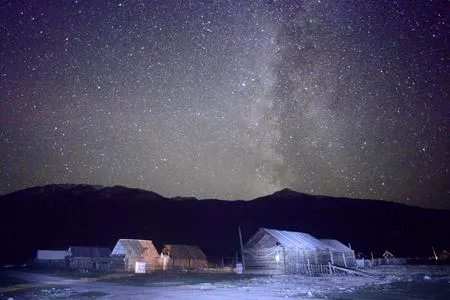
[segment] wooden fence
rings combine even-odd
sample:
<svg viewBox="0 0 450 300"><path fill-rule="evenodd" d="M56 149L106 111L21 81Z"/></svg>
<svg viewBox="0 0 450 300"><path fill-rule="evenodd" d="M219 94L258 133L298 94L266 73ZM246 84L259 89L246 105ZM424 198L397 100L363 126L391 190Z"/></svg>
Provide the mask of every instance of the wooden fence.
<svg viewBox="0 0 450 300"><path fill-rule="evenodd" d="M365 275L360 272L354 269L337 266L330 263L326 264L328 265L322 264L301 264L297 266L296 270L286 270L291 274L298 274L310 276L334 275Z"/></svg>
<svg viewBox="0 0 450 300"><path fill-rule="evenodd" d="M356 260L356 264L358 268L370 268L375 266L386 265L406 265L407 263L407 259L405 258L380 258L366 259L362 258L364 259L358 259Z"/></svg>

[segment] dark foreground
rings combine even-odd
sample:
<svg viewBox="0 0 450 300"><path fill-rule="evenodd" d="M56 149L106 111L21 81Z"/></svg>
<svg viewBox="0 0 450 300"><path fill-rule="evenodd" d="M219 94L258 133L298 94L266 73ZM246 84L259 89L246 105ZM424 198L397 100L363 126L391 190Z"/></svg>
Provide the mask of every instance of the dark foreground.
<svg viewBox="0 0 450 300"><path fill-rule="evenodd" d="M99 299L252 299L279 299L283 298L302 299L450 299L450 266L383 266L369 270L371 277L359 276L310 277L294 276L259 276L227 274L153 274L136 275L124 274L96 274L60 272L46 273L24 269L9 269L0 271L0 299Z"/></svg>

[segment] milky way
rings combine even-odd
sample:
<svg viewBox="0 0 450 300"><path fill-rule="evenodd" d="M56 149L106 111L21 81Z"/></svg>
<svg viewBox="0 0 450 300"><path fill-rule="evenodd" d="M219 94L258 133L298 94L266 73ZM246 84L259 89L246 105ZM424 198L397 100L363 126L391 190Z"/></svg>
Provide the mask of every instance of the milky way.
<svg viewBox="0 0 450 300"><path fill-rule="evenodd" d="M447 1L182 1L62 1L58 3L42 1L5 1L1 2L0 130L0 194L32 186L56 183L80 183L129 186L151 190L166 196L194 196L199 198L250 199L287 187L302 192L314 194L387 200L428 207L450 208L449 176L450 46L449 6Z"/></svg>

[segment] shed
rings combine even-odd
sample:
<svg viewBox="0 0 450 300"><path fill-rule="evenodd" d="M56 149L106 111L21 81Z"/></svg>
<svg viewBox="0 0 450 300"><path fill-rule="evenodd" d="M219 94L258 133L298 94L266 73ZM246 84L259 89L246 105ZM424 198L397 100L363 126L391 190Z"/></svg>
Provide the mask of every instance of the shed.
<svg viewBox="0 0 450 300"><path fill-rule="evenodd" d="M199 247L194 245L181 245L165 244L163 248L161 255L162 259L162 264L163 270L200 270L204 268L208 265L207 257Z"/></svg>
<svg viewBox="0 0 450 300"><path fill-rule="evenodd" d="M42 250L38 249L36 253L35 262L37 266L47 268L63 268L67 267L66 262L66 258L68 255L68 251L66 250Z"/></svg>
<svg viewBox="0 0 450 300"><path fill-rule="evenodd" d="M327 272L326 268L329 262L338 257L337 250L334 249L331 242L328 244L318 239L307 233L260 228L249 240L244 247L245 267L247 273L282 274L302 274L323 273Z"/></svg>
<svg viewBox="0 0 450 300"><path fill-rule="evenodd" d="M69 266L71 269L75 269L97 271L109 271L110 267L110 249L101 247L95 247L73 246L69 248L67 257Z"/></svg>
<svg viewBox="0 0 450 300"><path fill-rule="evenodd" d="M111 270L116 271L137 272L137 268L144 268L141 272L149 272L160 269L160 259L158 253L151 240L129 239L120 239L116 244L111 254Z"/></svg>

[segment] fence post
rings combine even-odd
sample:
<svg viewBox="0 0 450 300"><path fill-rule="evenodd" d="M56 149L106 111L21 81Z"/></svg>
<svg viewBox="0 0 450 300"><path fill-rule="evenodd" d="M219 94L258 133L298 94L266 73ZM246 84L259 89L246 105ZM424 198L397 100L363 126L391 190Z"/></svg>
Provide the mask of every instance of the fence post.
<svg viewBox="0 0 450 300"><path fill-rule="evenodd" d="M334 274L333 273L332 266L331 262L328 262L329 272L330 275Z"/></svg>
<svg viewBox="0 0 450 300"><path fill-rule="evenodd" d="M307 262L307 267L308 273L311 277L312 274L310 266L310 261L308 257Z"/></svg>
<svg viewBox="0 0 450 300"><path fill-rule="evenodd" d="M374 265L374 255L372 251L371 254L371 263L370 267L373 267Z"/></svg>
<svg viewBox="0 0 450 300"><path fill-rule="evenodd" d="M245 263L243 247L242 235L240 226L238 226L239 240L240 244L241 256L242 268L244 274L245 272Z"/></svg>
<svg viewBox="0 0 450 300"><path fill-rule="evenodd" d="M347 264L345 254L343 251L342 255L344 263L344 265L347 269Z"/></svg>

